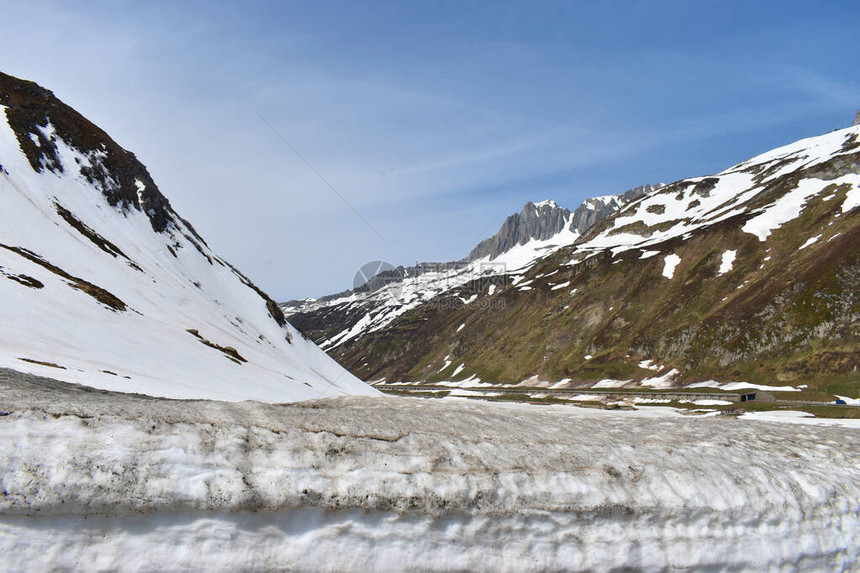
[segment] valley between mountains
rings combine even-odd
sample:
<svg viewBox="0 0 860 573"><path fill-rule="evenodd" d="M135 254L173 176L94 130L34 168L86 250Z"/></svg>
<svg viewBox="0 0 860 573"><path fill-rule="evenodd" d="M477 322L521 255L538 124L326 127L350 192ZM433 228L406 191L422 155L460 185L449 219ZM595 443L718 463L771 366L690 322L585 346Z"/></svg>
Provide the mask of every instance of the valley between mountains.
<svg viewBox="0 0 860 573"><path fill-rule="evenodd" d="M417 381L430 386L497 386L663 388L739 382L792 391L795 399L831 401L839 394L854 397L860 387L860 158L860 126L806 139L759 155L716 174L636 189L618 196L589 199L572 214L551 201L527 205L490 240L495 249L480 249L461 262L402 270L378 288L280 305L290 321L361 378L390 383ZM584 225L575 215L584 212L594 214Z"/></svg>
<svg viewBox="0 0 860 573"><path fill-rule="evenodd" d="M857 451L860 341L860 126L837 130L761 154L719 173L588 199L571 212L550 200L527 204L460 261L392 267L349 292L279 304L241 271L216 254L192 225L175 211L144 165L97 126L38 84L0 73L0 570L167 571L570 571L625 570L669 571L858 570L860 562L860 455ZM803 407L733 407L750 389L796 400ZM599 392L599 407L581 409Z"/></svg>

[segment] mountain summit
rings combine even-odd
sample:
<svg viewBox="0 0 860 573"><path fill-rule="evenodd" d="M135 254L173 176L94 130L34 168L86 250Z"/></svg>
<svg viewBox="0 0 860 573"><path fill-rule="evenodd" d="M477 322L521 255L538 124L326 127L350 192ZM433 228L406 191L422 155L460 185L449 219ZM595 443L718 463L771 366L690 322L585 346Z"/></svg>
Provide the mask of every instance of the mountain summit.
<svg viewBox="0 0 860 573"><path fill-rule="evenodd" d="M3 199L0 221L0 366L104 389L169 397L238 400L290 401L342 394L368 394L374 391L351 375L288 324L278 306L243 274L212 252L200 234L174 211L143 165L96 126L37 84L0 73L0 195Z"/></svg>
<svg viewBox="0 0 860 573"><path fill-rule="evenodd" d="M526 203L521 212L510 216L506 219L498 233L492 237L481 242L472 251L466 259L472 261L487 257L494 259L517 245L523 245L532 240L546 240L558 234L568 227L570 215L570 210L559 207L553 200L546 200L536 204L531 202Z"/></svg>
<svg viewBox="0 0 860 573"><path fill-rule="evenodd" d="M468 262L488 257L491 261L520 245L525 245L532 241L540 242L556 238L563 232L569 233L568 242L572 243L576 238L597 222L612 214L629 202L652 190L652 185L644 185L620 194L586 199L572 214L568 209L558 206L555 201L548 199L537 203L527 202L521 212L508 217L497 234L479 243L467 257Z"/></svg>

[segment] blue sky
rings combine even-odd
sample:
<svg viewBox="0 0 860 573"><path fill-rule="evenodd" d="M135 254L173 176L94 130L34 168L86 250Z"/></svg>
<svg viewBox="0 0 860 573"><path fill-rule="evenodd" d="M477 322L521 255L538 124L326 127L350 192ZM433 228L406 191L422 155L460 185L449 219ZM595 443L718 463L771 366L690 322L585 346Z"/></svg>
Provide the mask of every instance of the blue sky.
<svg viewBox="0 0 860 573"><path fill-rule="evenodd" d="M139 156L178 211L194 224L212 246L278 300L323 295L350 287L355 271L366 261L381 259L397 264L460 258L527 201L551 198L571 209L588 196L618 193L638 185L713 173L775 146L849 125L860 104L860 52L857 42L860 2L637 2L47 2L32 0L2 7L0 70L45 85ZM373 231L265 124L263 117L371 224Z"/></svg>

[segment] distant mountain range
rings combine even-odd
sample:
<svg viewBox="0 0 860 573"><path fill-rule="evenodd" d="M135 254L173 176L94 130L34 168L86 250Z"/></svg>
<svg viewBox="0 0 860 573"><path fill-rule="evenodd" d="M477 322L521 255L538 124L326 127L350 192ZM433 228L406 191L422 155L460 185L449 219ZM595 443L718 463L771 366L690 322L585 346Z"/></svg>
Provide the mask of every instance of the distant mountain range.
<svg viewBox="0 0 860 573"><path fill-rule="evenodd" d="M143 165L96 126L39 85L0 73L0 342L0 366L104 389L169 397L282 402L343 394L372 394L376 392L350 374L288 324L277 304L232 265L215 255L194 228L174 211Z"/></svg>
<svg viewBox="0 0 860 573"><path fill-rule="evenodd" d="M550 200L526 204L521 211L507 218L495 235L479 243L464 259L442 263L424 263L409 267L397 267L382 272L360 287L318 299L295 300L279 305L294 325L324 348L335 348L349 341L354 342L369 333L381 329L406 312L479 278L485 281L519 272L565 245L571 244L595 223L614 213L624 205L660 186L645 185L621 194L587 199L573 213Z"/></svg>
<svg viewBox="0 0 860 573"><path fill-rule="evenodd" d="M404 278L374 292L350 292L317 301L308 300L281 305L289 319L360 377L369 380L509 384L527 380L569 386L667 387L700 382L738 381L795 386L811 397L836 392L857 394L860 380L860 125L783 146L717 173L587 201L572 213L550 201L526 205L522 212L509 218L497 235L481 243L459 268L435 273L404 273Z"/></svg>

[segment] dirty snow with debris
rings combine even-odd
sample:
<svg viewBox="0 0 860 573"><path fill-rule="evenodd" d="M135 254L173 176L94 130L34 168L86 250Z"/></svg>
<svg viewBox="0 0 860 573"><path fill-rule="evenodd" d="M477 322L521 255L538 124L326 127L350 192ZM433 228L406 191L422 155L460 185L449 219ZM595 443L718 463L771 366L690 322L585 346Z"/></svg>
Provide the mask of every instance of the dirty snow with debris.
<svg viewBox="0 0 860 573"><path fill-rule="evenodd" d="M769 570L852 570L860 566L860 457L855 446L858 430L729 419L668 416L660 409L617 413L600 410L394 398L345 397L280 406L257 403L180 402L54 387L44 383L2 388L5 416L0 417L0 469L5 495L0 498L0 550L9 569L165 570L601 570L622 569Z"/></svg>

